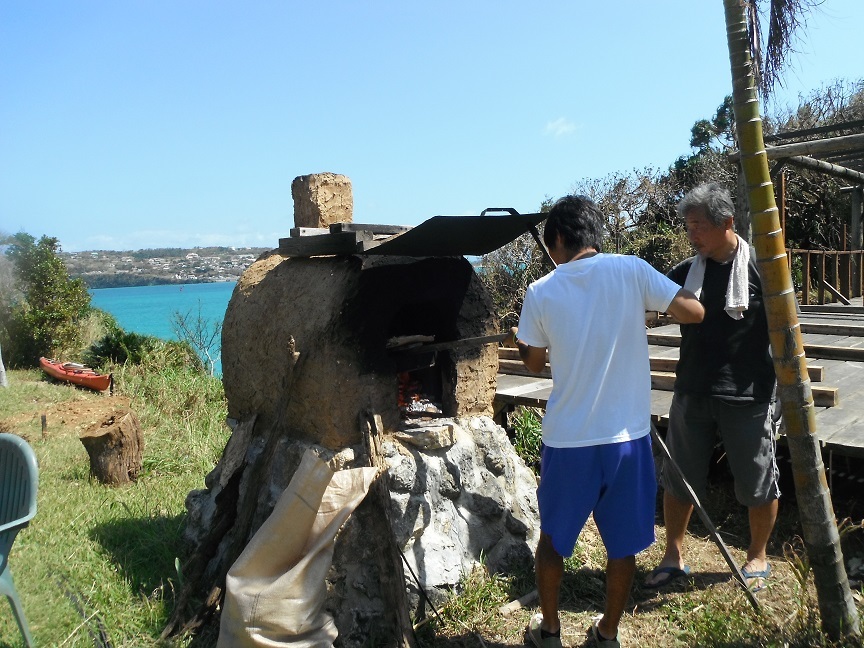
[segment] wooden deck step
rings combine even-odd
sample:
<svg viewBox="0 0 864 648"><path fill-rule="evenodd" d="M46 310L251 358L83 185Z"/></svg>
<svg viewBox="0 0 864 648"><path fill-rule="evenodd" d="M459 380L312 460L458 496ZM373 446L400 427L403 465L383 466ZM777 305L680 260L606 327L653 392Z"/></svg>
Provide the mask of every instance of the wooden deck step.
<svg viewBox="0 0 864 648"><path fill-rule="evenodd" d="M545 370L540 374L534 374L527 369L519 358L518 349L504 348L499 348L499 372L514 375L551 377L551 372L548 362ZM678 360L677 358L669 357L650 356L649 359L651 371L664 372L675 372ZM824 378L824 367L819 365L808 365L808 372L811 382L821 382Z"/></svg>
<svg viewBox="0 0 864 648"><path fill-rule="evenodd" d="M821 344L815 344L804 342L804 354L809 358L831 359L847 361L864 362L864 347L856 347ZM680 347L681 341L680 333L655 333L649 332L647 336L649 345L672 347Z"/></svg>

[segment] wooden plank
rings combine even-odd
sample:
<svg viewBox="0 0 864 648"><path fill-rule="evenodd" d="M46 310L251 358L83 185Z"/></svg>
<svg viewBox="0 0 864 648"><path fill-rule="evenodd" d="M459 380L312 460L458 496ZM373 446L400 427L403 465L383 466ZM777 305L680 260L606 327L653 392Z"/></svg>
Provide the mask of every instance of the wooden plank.
<svg viewBox="0 0 864 648"><path fill-rule="evenodd" d="M816 156L829 155L857 148L864 144L864 133L823 138L818 140L813 140L773 146L766 146L766 157L770 160L800 156ZM740 155L737 150L729 154L729 158L737 161Z"/></svg>
<svg viewBox="0 0 864 648"><path fill-rule="evenodd" d="M290 237L294 238L303 236L324 235L329 234L329 228L294 227L289 230Z"/></svg>
<svg viewBox="0 0 864 648"><path fill-rule="evenodd" d="M499 360L520 360L519 352L517 348L499 347L498 352Z"/></svg>
<svg viewBox="0 0 864 648"><path fill-rule="evenodd" d="M653 332L650 329L647 335L649 345L666 346L671 346L680 347L681 343L681 337L680 333L676 334Z"/></svg>
<svg viewBox="0 0 864 648"><path fill-rule="evenodd" d="M839 403L839 389L836 387L815 387L811 386L811 390L814 402L815 405L819 407L836 407Z"/></svg>
<svg viewBox="0 0 864 648"><path fill-rule="evenodd" d="M804 343L805 355L810 358L834 359L851 361L864 362L864 348L834 345L825 345ZM660 346L680 346L681 340L680 334L658 333L653 333L649 332L647 335L649 344Z"/></svg>
<svg viewBox="0 0 864 648"><path fill-rule="evenodd" d="M814 400L814 404L821 407L835 407L839 402L839 389L836 387L831 387L811 386L811 391ZM653 390L669 391L673 391L676 377L673 372L651 371L651 385Z"/></svg>
<svg viewBox="0 0 864 648"><path fill-rule="evenodd" d="M547 378L542 378L519 376L519 381L509 381L507 385L502 384L504 381L499 380L498 387L496 391L496 397L500 394L501 396L512 397L520 396L545 390L551 388L551 381ZM499 375L499 379L505 376ZM509 375L512 379L515 376Z"/></svg>
<svg viewBox="0 0 864 648"><path fill-rule="evenodd" d="M502 342L511 335L508 333L491 334L491 335L460 339L447 342L433 343L422 343L416 346L406 347L402 352L409 354L417 354L445 350L453 350L477 347L487 344L498 343Z"/></svg>
<svg viewBox="0 0 864 648"><path fill-rule="evenodd" d="M801 333L810 334L838 335L847 336L864 336L864 325L828 323L824 322L817 322L799 321Z"/></svg>
<svg viewBox="0 0 864 648"><path fill-rule="evenodd" d="M511 396L506 394L496 395L496 400L507 404L528 406L530 407L545 408L548 401L548 398L551 393L551 386L550 388L522 395Z"/></svg>
<svg viewBox="0 0 864 648"><path fill-rule="evenodd" d="M809 365L808 363L807 367L809 379L813 382L822 382L824 379L824 366L818 365Z"/></svg>
<svg viewBox="0 0 864 648"><path fill-rule="evenodd" d="M649 356L650 371L665 372L675 372L677 366L678 358L651 356Z"/></svg>
<svg viewBox="0 0 864 648"><path fill-rule="evenodd" d="M804 344L805 355L810 358L832 359L849 361L864 362L864 349L836 346L808 344Z"/></svg>
<svg viewBox="0 0 864 648"><path fill-rule="evenodd" d="M864 445L861 440L860 423L858 424L849 426L840 430L828 440L825 442L827 448L845 455L864 458Z"/></svg>
<svg viewBox="0 0 864 648"><path fill-rule="evenodd" d="M861 432L861 422L864 417L864 412L854 401L851 406L847 404L836 407L817 410L816 415L816 434L822 442L850 448L859 448L864 449L864 439ZM861 401L861 395L857 394L857 402Z"/></svg>
<svg viewBox="0 0 864 648"><path fill-rule="evenodd" d="M650 356L649 359L650 368L652 372L675 372L677 367L678 358L666 357ZM824 375L824 367L817 365L807 365L809 379L814 382L822 382Z"/></svg>
<svg viewBox="0 0 864 648"><path fill-rule="evenodd" d="M824 278L826 275L826 256L823 250L817 257L820 267L820 273L818 274L816 283L817 287L817 298L819 303L825 303L825 283Z"/></svg>
<svg viewBox="0 0 864 648"><path fill-rule="evenodd" d="M864 456L864 431L862 431L862 420L864 420L864 411L855 405L864 399L864 386L859 385L851 401L852 406L823 410L824 415L817 418L817 432L822 440L833 449L842 449L843 453L858 456ZM828 414L833 414L833 416L824 416Z"/></svg>
<svg viewBox="0 0 864 648"><path fill-rule="evenodd" d="M849 305L850 301L838 290L828 282L822 279L822 283L825 289L836 299L845 305Z"/></svg>
<svg viewBox="0 0 864 648"><path fill-rule="evenodd" d="M499 372L513 375L551 378L551 369L548 364L546 366L542 372L538 373L530 372L521 360L499 360Z"/></svg>
<svg viewBox="0 0 864 648"><path fill-rule="evenodd" d="M521 361L518 348L500 347L498 348L499 359L508 360L517 360ZM547 353L547 365L548 363L548 351Z"/></svg>
<svg viewBox="0 0 864 648"><path fill-rule="evenodd" d="M292 238L279 238L279 252L291 256L308 257L318 255L329 255L352 254L356 252L358 242L367 236L372 236L361 232L348 232L333 234L305 236Z"/></svg>
<svg viewBox="0 0 864 648"><path fill-rule="evenodd" d="M811 312L799 314L799 322L804 322L825 323L839 325L864 325L864 314L856 313L839 313L822 311L824 312Z"/></svg>
<svg viewBox="0 0 864 648"><path fill-rule="evenodd" d="M408 231L413 228L409 226L374 224L349 223L342 222L330 224L329 233L360 232L367 232L373 235L397 235Z"/></svg>
<svg viewBox="0 0 864 648"><path fill-rule="evenodd" d="M356 251L357 254L361 254L379 246L392 240L395 236L380 238L374 238L374 239L358 241Z"/></svg>
<svg viewBox="0 0 864 648"><path fill-rule="evenodd" d="M666 391L673 391L676 376L673 372L651 371L651 385L652 389Z"/></svg>
<svg viewBox="0 0 864 648"><path fill-rule="evenodd" d="M833 314L837 315L856 314L860 314L864 313L864 306L857 306L837 304L812 304L808 305L802 304L798 307L802 315L806 316L812 314Z"/></svg>

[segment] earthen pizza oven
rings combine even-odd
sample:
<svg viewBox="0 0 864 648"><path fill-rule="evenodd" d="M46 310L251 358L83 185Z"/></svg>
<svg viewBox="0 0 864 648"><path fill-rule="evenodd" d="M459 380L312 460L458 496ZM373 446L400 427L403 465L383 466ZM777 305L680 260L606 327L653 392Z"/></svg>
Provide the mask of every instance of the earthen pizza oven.
<svg viewBox="0 0 864 648"><path fill-rule="evenodd" d="M206 489L189 493L187 532L193 557L183 570L188 582L172 623L175 631L183 625L183 606L197 598L211 613L217 606L228 568L268 516L309 448L336 469L370 465L369 421L376 429L380 465L387 477L383 504L363 500L336 537L333 564L327 578L327 607L339 630L338 646L360 646L393 619L393 608L385 590L394 575L379 559L390 541L410 567L394 586L422 616L426 596L444 596L469 571L482 565L496 572L529 567L539 534L534 475L517 456L505 432L491 419L497 369L497 344L470 342L499 332L491 301L471 264L462 255L361 253L393 238L392 228L350 225L350 184L344 176L323 174L294 180L296 226L291 236L248 268L236 286L223 325L222 366L229 421L234 431L219 463L206 480ZM411 252L425 237L406 238L394 251ZM338 222L328 212L338 210Z"/></svg>

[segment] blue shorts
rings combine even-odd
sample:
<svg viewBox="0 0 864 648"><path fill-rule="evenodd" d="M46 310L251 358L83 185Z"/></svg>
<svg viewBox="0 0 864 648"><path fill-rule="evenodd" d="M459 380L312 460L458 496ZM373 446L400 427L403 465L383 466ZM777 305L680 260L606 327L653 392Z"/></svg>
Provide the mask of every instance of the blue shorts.
<svg viewBox="0 0 864 648"><path fill-rule="evenodd" d="M650 437L646 436L626 442L571 448L542 447L540 484L537 493L542 531L551 537L553 547L561 556L569 557L573 552L579 535L592 511L609 559L618 559L637 554L653 543L657 486Z"/></svg>

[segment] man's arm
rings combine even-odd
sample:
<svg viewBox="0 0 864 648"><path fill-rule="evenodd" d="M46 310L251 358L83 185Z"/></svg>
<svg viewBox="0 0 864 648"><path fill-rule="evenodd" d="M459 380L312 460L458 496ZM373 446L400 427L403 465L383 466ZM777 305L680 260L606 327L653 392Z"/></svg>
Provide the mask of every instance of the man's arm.
<svg viewBox="0 0 864 648"><path fill-rule="evenodd" d="M510 329L511 335L505 342L505 346L513 347L514 346L518 348L520 357L527 369L533 373L540 373L544 370L546 363L547 347L535 347L517 339L516 335L518 330L516 326Z"/></svg>
<svg viewBox="0 0 864 648"><path fill-rule="evenodd" d="M704 307L692 292L681 288L673 299L667 309L667 313L680 323L687 324L698 323L703 320L705 313Z"/></svg>

